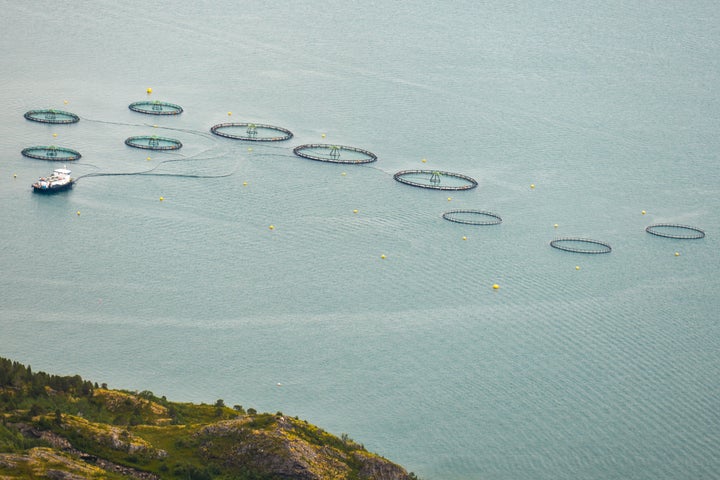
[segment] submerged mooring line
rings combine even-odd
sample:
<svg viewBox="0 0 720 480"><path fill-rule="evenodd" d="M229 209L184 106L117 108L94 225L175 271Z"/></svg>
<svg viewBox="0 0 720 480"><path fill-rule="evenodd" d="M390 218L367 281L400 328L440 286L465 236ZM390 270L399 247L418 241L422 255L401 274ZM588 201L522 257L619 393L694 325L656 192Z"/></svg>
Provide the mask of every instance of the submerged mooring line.
<svg viewBox="0 0 720 480"><path fill-rule="evenodd" d="M185 157L180 153L176 151L166 150L160 150L165 155L178 155L183 158L173 158L164 160L158 163L151 168L146 170L130 172L93 172L78 176L75 180L76 182L83 178L117 176L158 176L182 178L204 178L204 179L229 177L235 174L239 167L239 162L237 162L234 169L228 173L214 174L160 173L155 171L166 164L177 162L186 162L212 160L216 160L230 153L229 148L224 148L216 155L200 157L218 146L221 142L212 134L197 130L165 126L151 125L145 123L139 124L124 122L116 122L103 120L83 118L82 119L89 122L100 123L114 125L158 128L166 130L178 131L202 137L213 141L214 146L208 148L191 157ZM165 139L163 137L154 136L159 140ZM100 168L94 165L90 165L96 168ZM150 135L146 138L153 138Z"/></svg>
<svg viewBox="0 0 720 480"><path fill-rule="evenodd" d="M222 178L229 177L235 174L239 166L239 162L237 162L235 167L231 172L227 173L213 175L205 174L162 173L155 173L156 170L165 164L170 163L188 161L194 161L211 160L219 157L211 157L207 158L192 158L170 159L159 162L153 167L147 170L131 172L94 172L85 174L80 176L75 179L76 182L83 178L110 176L159 176L183 178Z"/></svg>
<svg viewBox="0 0 720 480"><path fill-rule="evenodd" d="M112 125L127 126L135 126L140 127L145 126L148 124L137 123L121 122L104 120L92 119L85 117L80 117L84 122L99 123Z"/></svg>

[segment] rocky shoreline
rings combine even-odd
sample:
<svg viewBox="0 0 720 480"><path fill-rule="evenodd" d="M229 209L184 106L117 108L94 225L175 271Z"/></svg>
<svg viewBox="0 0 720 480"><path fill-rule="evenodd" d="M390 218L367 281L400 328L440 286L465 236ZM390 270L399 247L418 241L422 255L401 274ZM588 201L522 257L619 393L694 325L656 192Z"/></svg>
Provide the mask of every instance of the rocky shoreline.
<svg viewBox="0 0 720 480"><path fill-rule="evenodd" d="M298 480L417 480L416 476L395 463L368 451L345 434L337 437L306 421L281 414L259 413L241 406L227 407L221 399L213 405L172 402L149 391L133 392L108 389L75 376L65 377L32 372L30 367L0 357L0 479L42 478L72 480L81 479L122 479L145 480L177 479Z"/></svg>

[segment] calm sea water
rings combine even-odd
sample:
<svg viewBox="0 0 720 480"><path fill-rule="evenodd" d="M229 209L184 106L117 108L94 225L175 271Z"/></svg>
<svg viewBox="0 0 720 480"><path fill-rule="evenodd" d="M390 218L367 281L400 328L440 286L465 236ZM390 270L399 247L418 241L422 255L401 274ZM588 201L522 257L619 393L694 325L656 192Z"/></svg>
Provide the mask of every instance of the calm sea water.
<svg viewBox="0 0 720 480"><path fill-rule="evenodd" d="M720 478L720 284L718 280L720 109L720 13L715 2L607 2L593 6L568 1L488 2L207 2L4 2L0 86L0 354L53 373L80 375L119 388L148 389L177 401L224 402L302 417L337 434L344 433L427 479L637 479ZM84 157L70 166L75 174L135 172L158 166L157 173L227 177L111 176L82 178L73 191L50 197L32 195L29 184L55 165L19 155L26 146L51 144L76 148ZM478 179L478 189L450 193L403 186L391 178L397 170L423 168L457 172ZM264 123L290 129L296 136L283 144L251 145L210 135L210 126L227 121ZM339 166L293 156L292 146L325 142L367 149L380 158L371 166ZM612 244L610 255L580 255L550 248L555 236L584 236ZM455 208L491 210L504 218L500 226L475 227L446 222L441 213ZM688 241L652 237L643 230L658 221L695 225L708 232L704 240ZM156 134L178 139L185 145L178 152L149 152L124 146L125 137ZM25 121L23 112L39 108L63 108L83 117L79 124L54 126ZM131 112L126 105L149 97L179 104L186 110L178 117L158 118Z"/></svg>

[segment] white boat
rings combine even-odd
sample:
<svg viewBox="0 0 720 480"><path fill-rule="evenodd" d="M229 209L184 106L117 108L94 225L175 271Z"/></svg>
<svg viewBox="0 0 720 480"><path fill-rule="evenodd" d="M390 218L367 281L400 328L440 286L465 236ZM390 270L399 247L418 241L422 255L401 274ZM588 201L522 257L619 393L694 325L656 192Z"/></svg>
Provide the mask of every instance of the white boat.
<svg viewBox="0 0 720 480"><path fill-rule="evenodd" d="M34 192L41 193L54 193L72 188L75 180L71 176L71 171L66 168L56 168L50 176L46 177L42 177L36 182L32 184Z"/></svg>

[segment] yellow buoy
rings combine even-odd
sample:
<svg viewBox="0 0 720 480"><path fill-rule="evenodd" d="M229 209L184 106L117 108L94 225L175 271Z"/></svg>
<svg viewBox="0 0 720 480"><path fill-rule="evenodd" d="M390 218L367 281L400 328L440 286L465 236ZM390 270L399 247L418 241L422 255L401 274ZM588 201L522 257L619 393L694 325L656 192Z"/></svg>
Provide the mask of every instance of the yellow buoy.
<svg viewBox="0 0 720 480"><path fill-rule="evenodd" d="M580 270L580 266L576 266L575 268L576 270Z"/></svg>
<svg viewBox="0 0 720 480"><path fill-rule="evenodd" d="M643 215L645 215L647 212L644 210L642 210L641 213Z"/></svg>
<svg viewBox="0 0 720 480"><path fill-rule="evenodd" d="M275 226L274 228L274 225L270 225L269 228L270 230L274 230Z"/></svg>
<svg viewBox="0 0 720 480"><path fill-rule="evenodd" d="M154 123L153 128L158 128L158 126L159 125L155 124Z"/></svg>
<svg viewBox="0 0 720 480"><path fill-rule="evenodd" d="M249 183L245 181L244 183L243 181L243 186L247 186L248 184Z"/></svg>
<svg viewBox="0 0 720 480"><path fill-rule="evenodd" d="M149 155L146 159L147 161L151 161L151 157Z"/></svg>
<svg viewBox="0 0 720 480"><path fill-rule="evenodd" d="M492 288L496 290L500 288L501 287L497 284L493 284Z"/></svg>
<svg viewBox="0 0 720 480"><path fill-rule="evenodd" d="M422 163L426 163L428 161L424 158L420 161L422 161Z"/></svg>
<svg viewBox="0 0 720 480"><path fill-rule="evenodd" d="M558 228L558 224L556 224L558 223L554 224L554 228Z"/></svg>
<svg viewBox="0 0 720 480"><path fill-rule="evenodd" d="M53 133L52 135L53 137L57 137L59 135L57 133Z"/></svg>
<svg viewBox="0 0 720 480"><path fill-rule="evenodd" d="M386 259L386 255L385 254L381 254L381 259Z"/></svg>
<svg viewBox="0 0 720 480"><path fill-rule="evenodd" d="M463 235L462 240L467 240L467 238L468 237L464 236Z"/></svg>
<svg viewBox="0 0 720 480"><path fill-rule="evenodd" d="M342 176L346 176L346 172L342 172L341 174Z"/></svg>
<svg viewBox="0 0 720 480"><path fill-rule="evenodd" d="M326 134L324 133L322 133L321 137L324 138L326 138Z"/></svg>
<svg viewBox="0 0 720 480"><path fill-rule="evenodd" d="M357 208L356 210L355 208L353 211L354 214L357 214L358 212Z"/></svg>
<svg viewBox="0 0 720 480"><path fill-rule="evenodd" d="M13 174L13 178L17 178L17 174Z"/></svg>
<svg viewBox="0 0 720 480"><path fill-rule="evenodd" d="M680 253L679 252L675 252L674 256L675 255L676 256L680 256Z"/></svg>
<svg viewBox="0 0 720 480"><path fill-rule="evenodd" d="M451 201L452 199L452 197L448 197L447 200L447 201Z"/></svg>
<svg viewBox="0 0 720 480"><path fill-rule="evenodd" d="M230 112L229 110L227 113L228 116L231 116L232 114L231 110Z"/></svg>
<svg viewBox="0 0 720 480"><path fill-rule="evenodd" d="M81 212L78 210L76 213L77 216L80 216Z"/></svg>
<svg viewBox="0 0 720 480"><path fill-rule="evenodd" d="M160 196L162 197L159 197L159 201L162 201L160 202L164 201L164 197Z"/></svg>
<svg viewBox="0 0 720 480"><path fill-rule="evenodd" d="M67 104L69 103L68 100L64 100L64 104L68 105Z"/></svg>
<svg viewBox="0 0 720 480"><path fill-rule="evenodd" d="M532 183L530 186L531 189L534 189L535 187L534 183L533 185Z"/></svg>
<svg viewBox="0 0 720 480"><path fill-rule="evenodd" d="M253 148L252 147L248 147L248 152L252 152L253 150Z"/></svg>
<svg viewBox="0 0 720 480"><path fill-rule="evenodd" d="M152 92L152 88L148 87L146 91L148 93L146 94L151 94Z"/></svg>

